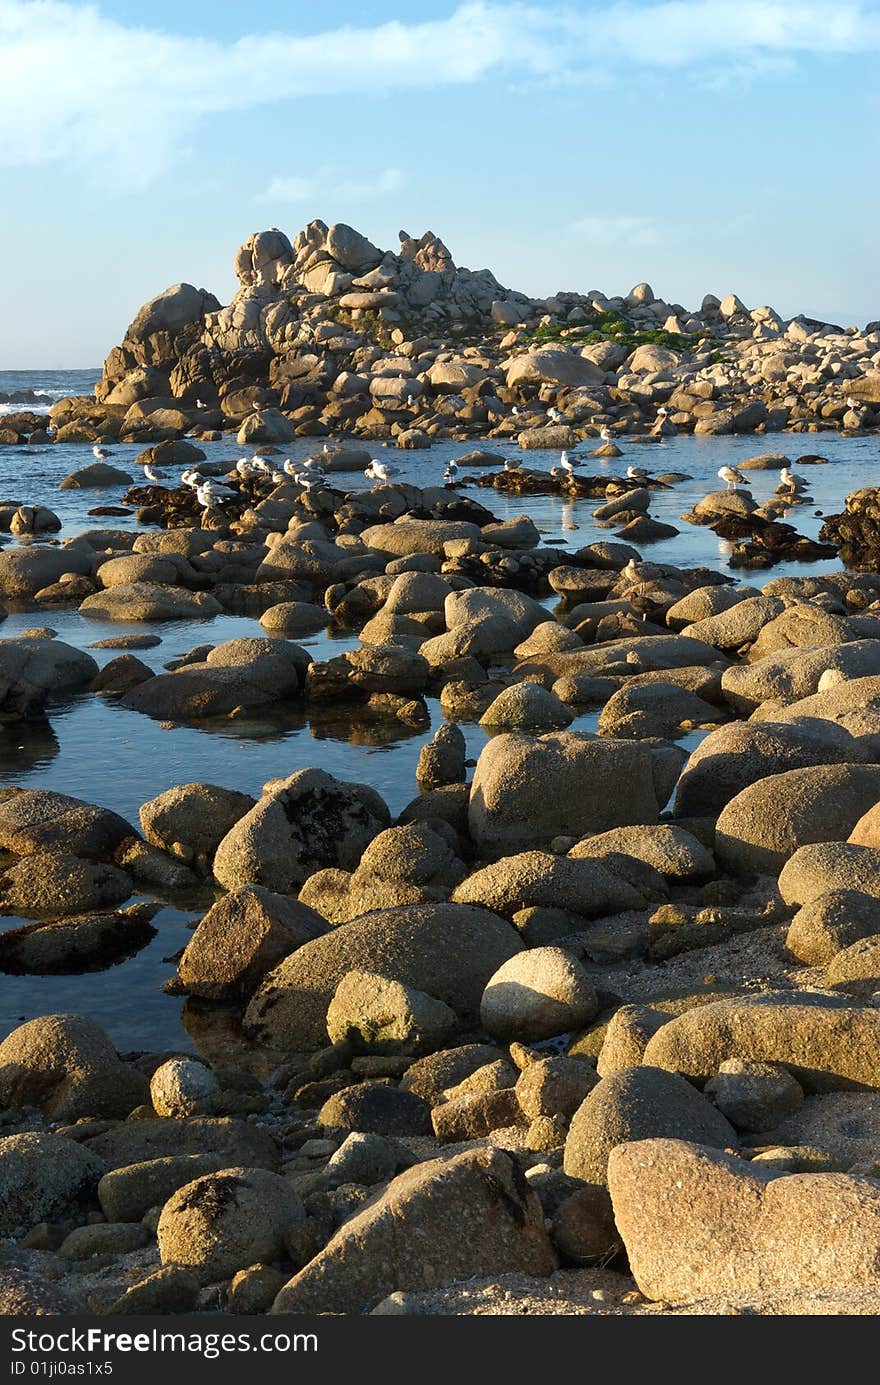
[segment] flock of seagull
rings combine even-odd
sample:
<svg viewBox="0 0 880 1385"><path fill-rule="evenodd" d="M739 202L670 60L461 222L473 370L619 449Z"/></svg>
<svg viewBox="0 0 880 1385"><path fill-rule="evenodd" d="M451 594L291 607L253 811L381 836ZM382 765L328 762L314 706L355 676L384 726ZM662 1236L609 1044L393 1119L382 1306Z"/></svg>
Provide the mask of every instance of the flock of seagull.
<svg viewBox="0 0 880 1385"><path fill-rule="evenodd" d="M275 487L290 479L307 492L319 489L325 484L326 473L319 460L310 456L300 462L287 458L277 467L269 457L256 453L238 459L234 467L236 479L243 482L269 481ZM241 498L238 489L224 481L202 475L196 467L183 470L180 483L194 492L197 503L204 509L218 507ZM363 475L377 486L383 486L400 474L401 467L372 458ZM558 463L551 468L551 475L558 479L570 478L586 458L573 456L563 449ZM780 472L780 488L793 497L807 489L807 481L783 466ZM738 468L725 464L716 473L730 492L747 485L747 479ZM145 481L160 485L169 474L148 461L142 464ZM626 479L641 486L653 479L645 468L631 465L626 468ZM449 460L443 473L445 486L455 486L460 468L454 460ZM109 459L111 451L97 443L91 448L95 459L103 462ZM522 470L519 463L505 458L503 468L507 472ZM608 426L603 426L599 435L604 443L614 441ZM664 417L669 411L660 407L657 416ZM548 418L558 411L548 409ZM329 453L326 442L322 452Z"/></svg>

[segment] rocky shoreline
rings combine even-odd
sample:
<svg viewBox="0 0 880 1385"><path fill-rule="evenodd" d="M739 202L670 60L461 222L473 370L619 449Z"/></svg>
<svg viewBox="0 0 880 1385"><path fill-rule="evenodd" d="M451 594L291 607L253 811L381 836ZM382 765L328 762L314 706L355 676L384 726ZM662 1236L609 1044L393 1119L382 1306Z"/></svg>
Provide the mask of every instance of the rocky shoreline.
<svg viewBox="0 0 880 1385"><path fill-rule="evenodd" d="M399 252L383 251L350 226L313 221L292 240L275 228L252 235L234 256L240 289L225 308L209 291L178 283L143 306L107 359L94 395L58 401L46 418L23 410L0 419L0 441L126 441L147 443L232 429L241 443L289 443L293 438L344 434L368 440L394 439L399 447L420 448L442 438L516 438L523 449L573 446L606 430L635 436L680 432L711 434L873 430L880 425L880 322L869 322L862 331L800 316L787 321L769 305L748 309L734 293L720 300L709 293L695 311L657 298L645 282L624 297L568 291L540 300L503 287L491 272L457 268L445 243L429 231L418 240L401 231Z"/></svg>
<svg viewBox="0 0 880 1385"><path fill-rule="evenodd" d="M877 489L857 490L814 542L786 521L808 500L799 475L759 507L744 487L709 493L681 521L709 525L743 568L842 553L840 571L742 581L724 572L643 559L641 544L663 540L650 502L682 477L619 466L601 428L651 439L672 427L722 431L746 409L755 430L876 427L877 333L805 332L721 303L688 315L642 291L601 311L627 311L627 331L702 332L744 363L745 376L698 392L716 364L696 342L673 363L639 372L588 346L520 351L528 332L589 327L598 308L573 296L539 305L455 266L434 236L385 257L348 228L313 225L291 246L279 232L251 238L237 260L244 289L228 310L199 290L176 290L142 310L92 400L65 400L51 410L56 439L143 441L149 468L199 468L203 485L143 483L105 458L70 473L65 489L121 488L136 529L94 528L68 539L49 505L0 505L0 528L20 540L0 553L0 594L7 609L34 611L33 627L0 643L0 720L10 734L71 698L100 698L118 724L217 727L298 708L372 726L378 743L413 727L425 736L404 810L394 814L378 788L299 762L248 792L201 779L169 783L129 817L76 795L25 786L0 791L0 971L7 977L83 977L134 957L154 939L163 902L186 908L192 929L164 989L188 1007L198 1052L119 1050L85 1013L23 1019L0 1043L0 1312L356 1314L873 1314L880 1310L880 585ZM363 439L383 436L412 447L465 432L475 445L445 485L417 486L387 476L367 491L345 481L371 463ZM591 508L609 536L577 548L545 541L530 516L496 517L492 493L558 495ZM157 671L141 658L172 622L230 614L253 623L247 636L199 644ZM511 466L483 439L572 447L577 471ZM340 404L319 472L273 472L277 445L325 431ZM56 611L119 627L90 647L114 652L106 664L41 623ZM260 453L265 469L207 462L199 439L222 425ZM480 357L419 344L404 333L416 309L438 335L481 328ZM326 628L349 641L345 652L318 659L299 641ZM797 357L801 390L765 365L783 351ZM376 312L400 358L363 344ZM344 347L323 329L336 308L352 316ZM605 446L606 470L587 471L585 438ZM742 470L789 466L775 451L749 458ZM545 361L598 379L530 375ZM478 723L489 737L473 759L463 732ZM812 451L791 461L800 471L823 462Z"/></svg>

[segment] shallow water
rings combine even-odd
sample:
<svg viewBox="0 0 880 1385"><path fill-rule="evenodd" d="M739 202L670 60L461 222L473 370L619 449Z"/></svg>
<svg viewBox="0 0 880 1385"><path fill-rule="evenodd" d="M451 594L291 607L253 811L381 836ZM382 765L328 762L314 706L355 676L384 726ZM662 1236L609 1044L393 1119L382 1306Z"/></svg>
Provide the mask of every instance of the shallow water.
<svg viewBox="0 0 880 1385"><path fill-rule="evenodd" d="M299 711L251 722L225 722L216 727L163 727L157 722L86 692L51 708L49 721L8 727L0 730L0 784L54 789L109 806L137 825L139 805L174 784L202 780L257 794L265 781L315 764L343 779L367 782L380 792L396 815L416 793L414 774L419 752L442 718L438 702L430 700L431 728L413 733L397 723L364 722L345 712L310 723ZM797 468L810 480L813 503L794 509L789 516L801 532L816 537L822 521L813 511L835 512L848 492L875 480L880 451L879 437L843 438L830 433L736 438L679 438L657 444L624 446L625 457L604 466L612 476L632 462L653 472L686 471L692 479L653 494L652 515L681 529L677 537L643 548L644 557L677 564L725 568L730 547L707 529L681 523L679 516L707 491L718 488L717 470L763 451L782 451L793 461L806 452L827 456L829 465ZM98 1019L121 1049L207 1046L216 1028L196 1011L159 990L175 968L167 959L189 940L188 922L198 918L209 899L191 908L163 908L154 920L157 938L136 956L103 972L71 977L0 977L0 1036L34 1014L73 1009ZM88 446L67 444L42 448L0 447L0 499L50 505L63 520L62 539L92 527L137 528L134 518L90 519L86 510L96 505L119 503L123 490L58 491L63 476L92 460ZM155 669L197 644L264 633L256 621L223 615L208 620L129 626L83 618L75 611L11 612L0 631L7 638L38 625L50 625L63 640L84 649L100 639L134 631L160 635L161 645L136 654ZM564 502L555 497L509 497L481 487L470 492L500 518L528 512L547 541L561 540L574 549L612 533L591 521L597 501ZM373 448L400 468L400 478L421 485L440 483L446 462L483 444L441 443L422 453ZM0 390L44 388L60 395L87 390L97 372L58 375L0 372ZM838 561L781 565L766 573L739 573L740 580L760 584L771 576L839 569ZM356 636L333 637L325 633L298 641L321 659L357 644ZM522 454L516 445L490 441L485 446L541 469L554 464L556 453ZM750 484L758 501L770 496L778 480L776 471L750 473ZM233 440L203 445L210 461L232 461L242 453ZM137 444L113 447L111 461L126 468L142 449ZM486 738L479 726L463 726L470 755L475 758ZM358 474L333 478L340 488L365 488L369 483ZM299 458L321 448L301 439L288 450ZM598 713L589 711L574 723L576 729L594 730ZM100 666L118 655L119 650L90 650ZM604 465L591 458L584 470L599 472ZM700 737L694 732L681 742L690 749ZM19 926L19 919L2 919L0 928Z"/></svg>

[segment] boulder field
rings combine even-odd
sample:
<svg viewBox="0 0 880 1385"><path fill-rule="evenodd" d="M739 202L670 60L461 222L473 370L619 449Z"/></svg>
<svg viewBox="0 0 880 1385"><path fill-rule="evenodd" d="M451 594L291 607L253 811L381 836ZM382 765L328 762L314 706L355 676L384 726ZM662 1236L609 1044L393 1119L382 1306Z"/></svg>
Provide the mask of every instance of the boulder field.
<svg viewBox="0 0 880 1385"><path fill-rule="evenodd" d="M5 507L0 526L23 541L0 551L0 601L35 613L33 628L0 641L0 720L10 738L83 705L130 738L155 723L233 734L239 719L299 718L318 734L280 743L271 779L232 787L174 769L149 801L83 783L78 792L41 788L35 775L0 792L0 971L8 978L81 977L83 1013L32 1010L0 1032L0 1312L320 1314L529 1313L878 1313L880 1304L880 573L870 559L880 503L859 491L816 543L738 489L701 499L685 520L710 524L757 580L642 557L659 478L504 470L489 438L571 449L600 433L859 430L879 423L878 337L707 297L697 313L657 300L646 284L619 299L573 294L537 301L460 267L430 232L386 254L350 228L314 222L291 243L279 230L252 236L235 259L241 288L230 306L183 284L145 304L108 358L95 397L52 406L57 439L143 441L149 466L200 466L199 435L231 430L265 468L204 465L200 499L187 485L133 487L138 526L57 536L46 507ZM161 933L163 904L187 909L191 929L163 954L164 990L186 1009L190 1049L118 1046L87 1012L95 972L134 976ZM475 440L466 483L416 487L380 474L369 492L344 479L371 464L367 441L392 436L402 448L465 434ZM529 515L492 514L481 489L590 498L609 537L577 548L547 542ZM402 809L378 772L331 773L316 739L326 716L345 719L362 745L413 737ZM316 474L272 473L273 446L333 432ZM830 556L835 545L859 567L773 578L757 571L785 557ZM204 642L157 665L156 648L176 621L203 622ZM128 481L89 463L64 483L72 491ZM787 458L764 452L743 465L778 468ZM63 611L65 639L41 622ZM211 637L231 614L235 638Z"/></svg>

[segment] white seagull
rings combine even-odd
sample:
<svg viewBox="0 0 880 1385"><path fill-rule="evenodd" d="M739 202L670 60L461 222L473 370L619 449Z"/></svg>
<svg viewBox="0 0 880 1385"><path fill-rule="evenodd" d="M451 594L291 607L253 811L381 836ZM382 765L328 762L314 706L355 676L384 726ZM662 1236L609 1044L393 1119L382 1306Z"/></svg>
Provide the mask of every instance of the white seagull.
<svg viewBox="0 0 880 1385"><path fill-rule="evenodd" d="M365 469L364 474L368 479L383 483L399 473L399 468L372 458L369 466Z"/></svg>
<svg viewBox="0 0 880 1385"><path fill-rule="evenodd" d="M725 482L727 490L736 489L738 484L746 485L746 479L737 468L727 466L722 466L717 473L718 477Z"/></svg>
<svg viewBox="0 0 880 1385"><path fill-rule="evenodd" d="M196 398L195 403L196 408L200 410L204 410L207 406L200 398Z"/></svg>
<svg viewBox="0 0 880 1385"><path fill-rule="evenodd" d="M562 416L555 407L552 407L547 409L547 418L556 423L561 420Z"/></svg>
<svg viewBox="0 0 880 1385"><path fill-rule="evenodd" d="M110 455L109 451L103 448L100 444L96 443L92 449L92 453L95 458L100 461L107 460Z"/></svg>
<svg viewBox="0 0 880 1385"><path fill-rule="evenodd" d="M795 495L799 489L805 488L806 484L804 478L798 476L791 472L788 467L783 467L780 472L780 484L788 490L790 494Z"/></svg>
<svg viewBox="0 0 880 1385"><path fill-rule="evenodd" d="M158 483L167 477L166 473L146 462L143 467L144 475L147 480L153 483Z"/></svg>
<svg viewBox="0 0 880 1385"><path fill-rule="evenodd" d="M201 485L204 479L198 471L194 469L190 469L182 472L181 477L181 483L189 488L196 489Z"/></svg>
<svg viewBox="0 0 880 1385"><path fill-rule="evenodd" d="M563 451L557 466L551 468L551 475L558 477L560 476L565 477L572 475L574 469L566 451Z"/></svg>
<svg viewBox="0 0 880 1385"><path fill-rule="evenodd" d="M457 476L459 470L458 465L454 460L450 460L444 471L444 479L447 481L454 481Z"/></svg>
<svg viewBox="0 0 880 1385"><path fill-rule="evenodd" d="M210 508L215 505L221 505L227 501L236 497L236 492L229 488L209 479L202 482L196 489L196 496L198 504L205 508Z"/></svg>
<svg viewBox="0 0 880 1385"><path fill-rule="evenodd" d="M649 474L644 468L633 466L628 466L626 473L626 478L632 480L645 481L649 479Z"/></svg>
<svg viewBox="0 0 880 1385"><path fill-rule="evenodd" d="M238 476L245 480L252 478L260 473L249 458L243 457L237 461L235 469Z"/></svg>
<svg viewBox="0 0 880 1385"><path fill-rule="evenodd" d="M613 438L608 425L603 425L599 434L601 441L604 443L612 442Z"/></svg>

